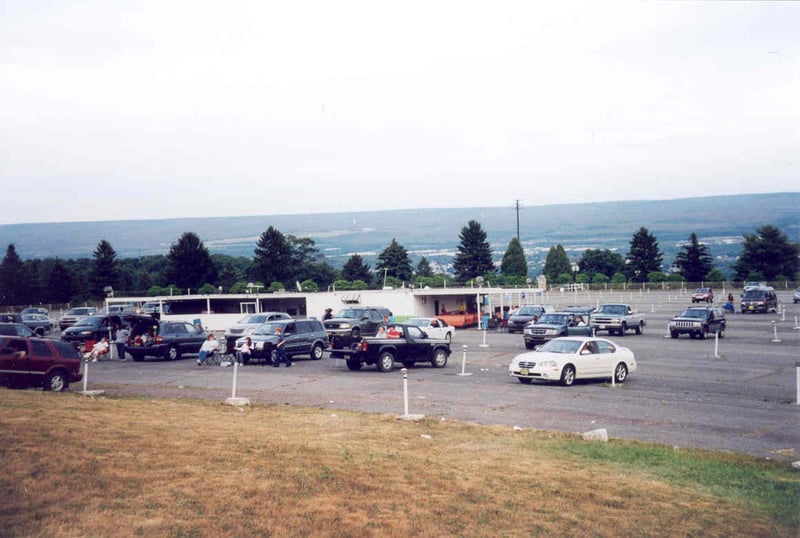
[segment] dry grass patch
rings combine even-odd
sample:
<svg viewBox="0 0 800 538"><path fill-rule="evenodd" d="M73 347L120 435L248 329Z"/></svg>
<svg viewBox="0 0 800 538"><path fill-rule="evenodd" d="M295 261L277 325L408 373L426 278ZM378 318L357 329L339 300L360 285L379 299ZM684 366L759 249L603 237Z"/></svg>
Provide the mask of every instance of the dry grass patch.
<svg viewBox="0 0 800 538"><path fill-rule="evenodd" d="M675 481L644 469L562 450L570 435L438 421L406 422L391 416L274 405L239 409L208 401L134 398L85 398L79 395L0 390L3 472L0 476L0 536L444 536L525 536L539 534L621 536L796 536L795 522L784 520L757 504L716 491L691 480ZM797 477L786 470L786 479L797 489Z"/></svg>

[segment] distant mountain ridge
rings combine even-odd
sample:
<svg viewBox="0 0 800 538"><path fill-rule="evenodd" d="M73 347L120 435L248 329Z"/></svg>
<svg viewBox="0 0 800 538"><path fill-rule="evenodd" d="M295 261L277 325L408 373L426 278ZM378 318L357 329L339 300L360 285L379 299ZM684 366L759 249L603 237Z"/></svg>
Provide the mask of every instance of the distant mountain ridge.
<svg viewBox="0 0 800 538"><path fill-rule="evenodd" d="M479 221L499 261L516 232L516 212L510 205L506 207L424 209L330 213L326 214L243 216L0 225L0 245L13 244L22 259L54 257L67 258L89 258L101 239L107 239L121 258L168 253L171 245L185 232L195 232L212 253L251 257L259 236L271 225L285 234L310 238L335 267L340 267L353 252L361 253L368 263L394 239L408 250L414 262L421 255L443 264L452 259L459 242L459 233L469 220ZM667 265L692 231L709 246L719 265L725 266L740 252L742 233L751 233L764 224L776 225L794 242L800 241L800 192L719 196L656 201L634 201L525 206L520 210L520 238L531 265L541 264L550 246L560 244L576 259L585 248L610 248L626 254L632 234L643 225L657 237Z"/></svg>

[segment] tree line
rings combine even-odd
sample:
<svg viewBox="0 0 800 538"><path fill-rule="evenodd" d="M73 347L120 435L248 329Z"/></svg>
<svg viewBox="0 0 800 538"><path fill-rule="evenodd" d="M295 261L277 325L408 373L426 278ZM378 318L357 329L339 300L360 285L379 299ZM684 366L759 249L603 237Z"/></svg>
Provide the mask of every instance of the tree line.
<svg viewBox="0 0 800 538"><path fill-rule="evenodd" d="M0 303L11 306L34 304L75 304L102 299L112 294L141 296L176 295L187 293L243 293L262 290L270 292L298 288L309 293L323 289L352 290L407 285L438 287L474 283L479 279L491 286L525 286L533 275L518 237L510 240L499 266L495 265L487 235L478 222L471 220L461 230L451 272L436 271L424 255L413 265L407 250L394 238L379 255L373 268L357 253L352 254L340 269L333 268L318 250L313 239L284 234L271 226L260 235L251 258L210 253L196 233L186 231L172 244L167 254L134 258L119 258L111 244L105 238L99 242L91 258L71 259L49 258L23 261L18 255L14 244L9 244L0 267ZM633 234L626 256L608 249L586 249L579 258L571 260L562 245L555 245L549 250L542 272L550 283L606 283L684 281L726 281L726 275L716 268L706 246L692 233L666 272L656 236L643 227ZM777 227L767 224L753 234L744 234L742 253L734 267L733 280L795 280L800 266L798 245L791 243Z"/></svg>

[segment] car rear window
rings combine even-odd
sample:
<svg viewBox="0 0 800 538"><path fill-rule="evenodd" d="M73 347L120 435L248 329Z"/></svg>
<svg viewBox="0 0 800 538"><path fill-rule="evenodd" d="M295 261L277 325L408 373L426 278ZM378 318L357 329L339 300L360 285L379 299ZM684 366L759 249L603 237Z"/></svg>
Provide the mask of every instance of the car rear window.
<svg viewBox="0 0 800 538"><path fill-rule="evenodd" d="M71 345L71 344L57 340L52 340L51 343L62 357L69 358L80 359L80 356L76 348Z"/></svg>
<svg viewBox="0 0 800 538"><path fill-rule="evenodd" d="M39 341L32 341L31 344L32 354L36 356L49 357L53 355L51 348L45 342Z"/></svg>

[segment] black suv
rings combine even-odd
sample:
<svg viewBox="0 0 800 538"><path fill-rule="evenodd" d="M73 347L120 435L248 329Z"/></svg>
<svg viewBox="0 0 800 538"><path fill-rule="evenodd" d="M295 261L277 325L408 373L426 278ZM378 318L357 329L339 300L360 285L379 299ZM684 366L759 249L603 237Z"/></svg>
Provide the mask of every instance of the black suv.
<svg viewBox="0 0 800 538"><path fill-rule="evenodd" d="M319 360L323 357L324 351L328 346L328 336L322 322L318 320L284 320L280 319L262 324L250 337L254 348L252 355L252 359L263 359L267 362L272 362L272 353L279 340L278 331L282 334L285 340L284 349L287 356L292 357L298 355L308 355L315 360ZM236 348L241 346L246 337L239 337L235 343Z"/></svg>
<svg viewBox="0 0 800 538"><path fill-rule="evenodd" d="M723 308L706 306L702 307L698 306L696 307L688 307L679 315L675 316L669 323L669 330L671 338L678 338L680 334L688 334L690 338L698 338L703 339L718 332L720 338L724 337L726 326L726 320Z"/></svg>
<svg viewBox="0 0 800 538"><path fill-rule="evenodd" d="M777 295L772 287L759 287L745 290L742 295L741 300L741 314L749 312L753 313L758 312L777 312Z"/></svg>
<svg viewBox="0 0 800 538"><path fill-rule="evenodd" d="M131 328L134 324L142 324L157 325L157 320L150 316L127 315L121 316L96 314L81 319L74 325L61 332L61 339L72 344L81 352L87 351L87 342L98 342L105 336L112 342L116 335L116 328L124 325Z"/></svg>
<svg viewBox="0 0 800 538"><path fill-rule="evenodd" d="M183 354L198 354L203 343L209 335L200 327L184 321L161 321L141 317L130 325L131 331L129 345L126 346L126 350L132 357L134 361L142 361L146 356L161 357L171 360L180 359ZM141 334L148 334L147 342L141 343Z"/></svg>
<svg viewBox="0 0 800 538"><path fill-rule="evenodd" d="M379 326L391 318L391 313L388 309L381 307L370 307L355 306L342 309L332 318L324 321L324 326L329 336L331 348L335 349L348 348L352 342L359 340L363 336L374 336Z"/></svg>

